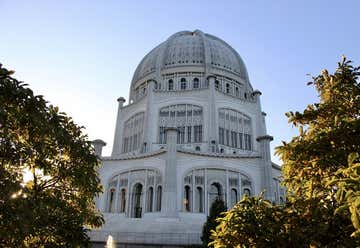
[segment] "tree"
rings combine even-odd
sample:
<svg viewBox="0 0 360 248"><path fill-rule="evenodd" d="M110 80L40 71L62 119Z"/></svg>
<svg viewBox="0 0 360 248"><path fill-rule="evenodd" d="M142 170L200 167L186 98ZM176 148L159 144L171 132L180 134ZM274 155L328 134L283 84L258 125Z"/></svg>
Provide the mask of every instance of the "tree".
<svg viewBox="0 0 360 248"><path fill-rule="evenodd" d="M0 247L90 247L90 241L87 235L87 228L102 226L103 218L96 209L93 200L101 191L97 172L98 160L89 141L82 131L83 127L77 126L72 119L44 100L42 96L34 95L31 89L11 76L14 73L0 66L0 193ZM30 175L30 180L24 182L24 175Z"/></svg>
<svg viewBox="0 0 360 248"><path fill-rule="evenodd" d="M217 225L218 225L217 218L221 217L222 215L227 209L224 203L225 202L220 199L216 198L214 202L212 204L210 208L210 212L206 222L204 224L201 239L203 243L203 247L208 247L208 245L211 241L211 233L213 229L214 231Z"/></svg>
<svg viewBox="0 0 360 248"><path fill-rule="evenodd" d="M267 200L262 197L248 197L246 194L243 199L238 203L222 217L217 220L219 224L213 232L212 239L214 240L211 244L217 247L235 247L240 244L244 247L289 247L284 240L284 236L280 235L282 226L282 212L281 206L274 206Z"/></svg>
<svg viewBox="0 0 360 248"><path fill-rule="evenodd" d="M302 112L290 112L286 114L294 127L299 127L299 135L276 149L276 153L280 156L283 162L282 170L283 178L283 184L287 189L287 203L283 206L272 206L268 204L258 205L262 198L255 198L246 205L241 204L222 219L220 225L214 234L216 247L225 247L226 237L236 232L237 237L245 237L241 240L233 239L230 246L235 247L349 247L360 246L360 172L359 159L356 153L360 151L360 96L360 86L358 79L360 68L351 66L351 61L344 59L339 64L335 72L332 76L325 69L319 76L315 77L309 84L315 86L320 98L318 103L311 104ZM252 233L245 232L244 226L250 215L258 228ZM273 234L269 237L259 229L269 230Z"/></svg>

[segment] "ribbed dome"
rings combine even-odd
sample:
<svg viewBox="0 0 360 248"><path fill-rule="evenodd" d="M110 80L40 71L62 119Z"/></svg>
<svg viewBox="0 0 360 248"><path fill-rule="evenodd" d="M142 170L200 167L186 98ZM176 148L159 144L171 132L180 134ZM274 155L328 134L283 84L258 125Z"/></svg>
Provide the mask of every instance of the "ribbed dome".
<svg viewBox="0 0 360 248"><path fill-rule="evenodd" d="M213 70L228 72L240 78L246 82L249 82L247 71L244 63L239 55L232 47L222 40L209 34L197 30L193 32L189 31L184 31L176 33L170 37L164 42L159 45L149 52L142 60L135 71L132 82L132 86L149 74L160 75L161 71L172 68L188 66L203 67L205 72L209 74Z"/></svg>

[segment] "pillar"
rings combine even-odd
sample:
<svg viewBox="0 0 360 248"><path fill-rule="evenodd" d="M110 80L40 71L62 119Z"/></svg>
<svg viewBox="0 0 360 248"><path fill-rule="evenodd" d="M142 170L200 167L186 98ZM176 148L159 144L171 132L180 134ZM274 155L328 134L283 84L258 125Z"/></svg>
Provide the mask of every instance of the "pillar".
<svg viewBox="0 0 360 248"><path fill-rule="evenodd" d="M177 203L177 195L178 197L177 188L177 167L176 169L177 164L176 153L177 153L176 149L177 141L177 128L171 127L165 130L167 138L167 152L166 157L164 177L163 198L161 210L163 217L172 218L178 218Z"/></svg>
<svg viewBox="0 0 360 248"><path fill-rule="evenodd" d="M121 152L122 146L121 148L122 140L122 133L121 116L121 112L125 102L125 98L121 97L120 96L117 100L119 105L118 106L117 120L116 121L115 134L113 148L112 152L112 156L121 154Z"/></svg>
<svg viewBox="0 0 360 248"><path fill-rule="evenodd" d="M272 170L272 166L270 150L270 143L273 139L273 137L269 135L263 135L265 136L260 136L256 139L260 144L260 149L261 159L263 170L263 188L265 191L265 196L268 200L272 201L274 200L274 196L272 184L272 177L273 179Z"/></svg>

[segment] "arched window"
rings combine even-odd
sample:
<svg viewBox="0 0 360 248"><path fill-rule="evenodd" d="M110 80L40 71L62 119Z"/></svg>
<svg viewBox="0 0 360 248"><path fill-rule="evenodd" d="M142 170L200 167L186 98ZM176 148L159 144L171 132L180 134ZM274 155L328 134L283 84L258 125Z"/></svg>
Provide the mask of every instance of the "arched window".
<svg viewBox="0 0 360 248"><path fill-rule="evenodd" d="M226 85L226 93L229 94L230 92L230 85L228 82Z"/></svg>
<svg viewBox="0 0 360 248"><path fill-rule="evenodd" d="M119 211L121 212L125 212L126 202L126 189L123 188L120 192L120 204L119 208L120 206Z"/></svg>
<svg viewBox="0 0 360 248"><path fill-rule="evenodd" d="M111 212L115 212L115 189L113 188L111 188L109 192L109 200L108 211Z"/></svg>
<svg viewBox="0 0 360 248"><path fill-rule="evenodd" d="M180 86L181 90L186 90L187 86L187 83L185 78L181 78L181 79L180 83L181 81Z"/></svg>
<svg viewBox="0 0 360 248"><path fill-rule="evenodd" d="M195 210L200 213L204 212L203 203L204 199L203 194L203 189L201 187L197 187L196 190L196 197L195 195L196 203Z"/></svg>
<svg viewBox="0 0 360 248"><path fill-rule="evenodd" d="M160 186L157 187L156 198L156 211L161 211L161 207L162 195L162 187Z"/></svg>
<svg viewBox="0 0 360 248"><path fill-rule="evenodd" d="M209 194L210 199L209 200L210 204L209 206L217 199L223 200L222 197L222 187L220 183L216 182L215 182L211 184Z"/></svg>
<svg viewBox="0 0 360 248"><path fill-rule="evenodd" d="M196 146L195 149L196 151L200 151L202 149L198 146Z"/></svg>
<svg viewBox="0 0 360 248"><path fill-rule="evenodd" d="M215 89L219 89L220 88L219 85L219 81L217 80L215 80Z"/></svg>
<svg viewBox="0 0 360 248"><path fill-rule="evenodd" d="M143 188L142 184L138 183L134 185L133 192L133 199L132 204L133 206L132 217L137 218L141 218L142 216L142 188Z"/></svg>
<svg viewBox="0 0 360 248"><path fill-rule="evenodd" d="M250 189L246 188L243 190L243 194L249 196L251 196L251 192Z"/></svg>
<svg viewBox="0 0 360 248"><path fill-rule="evenodd" d="M184 205L185 211L190 212L191 208L190 203L191 205L191 193L190 186L186 185L184 189Z"/></svg>
<svg viewBox="0 0 360 248"><path fill-rule="evenodd" d="M235 89L235 95L238 96L239 96L239 88L237 86Z"/></svg>
<svg viewBox="0 0 360 248"><path fill-rule="evenodd" d="M194 89L198 89L199 87L199 79L198 78L194 78L193 81L193 87Z"/></svg>
<svg viewBox="0 0 360 248"><path fill-rule="evenodd" d="M234 188L231 189L231 194L230 199L231 201L230 202L231 206L234 206L238 201L238 197L237 190Z"/></svg>
<svg viewBox="0 0 360 248"><path fill-rule="evenodd" d="M152 212L153 210L153 198L154 194L153 187L149 187L147 194L147 210L148 212Z"/></svg>
<svg viewBox="0 0 360 248"><path fill-rule="evenodd" d="M168 90L174 90L174 84L172 79L168 80Z"/></svg>

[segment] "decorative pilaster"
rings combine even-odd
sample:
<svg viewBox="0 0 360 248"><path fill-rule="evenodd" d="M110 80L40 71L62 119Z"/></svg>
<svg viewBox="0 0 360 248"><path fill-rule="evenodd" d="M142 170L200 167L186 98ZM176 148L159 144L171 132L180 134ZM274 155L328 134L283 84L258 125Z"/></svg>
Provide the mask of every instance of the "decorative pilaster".
<svg viewBox="0 0 360 248"><path fill-rule="evenodd" d="M270 143L273 139L273 137L269 135L263 135L265 136L260 136L256 139L260 144L260 149L261 157L263 168L263 181L262 179L263 184L263 188L265 191L265 196L268 200L273 201L274 199L274 190L272 187L272 177L273 179L272 171L272 167L270 149Z"/></svg>
<svg viewBox="0 0 360 248"><path fill-rule="evenodd" d="M121 148L122 140L122 133L121 116L121 112L125 102L125 98L121 97L120 96L117 100L119 104L118 107L117 119L116 124L114 141L112 153L112 156L121 154L121 152L122 146Z"/></svg>
<svg viewBox="0 0 360 248"><path fill-rule="evenodd" d="M164 178L163 197L162 205L161 210L163 217L172 218L178 218L177 203L177 173L176 169L177 163L176 157L177 129L173 127L170 127L165 130L167 138L167 150L165 168Z"/></svg>

